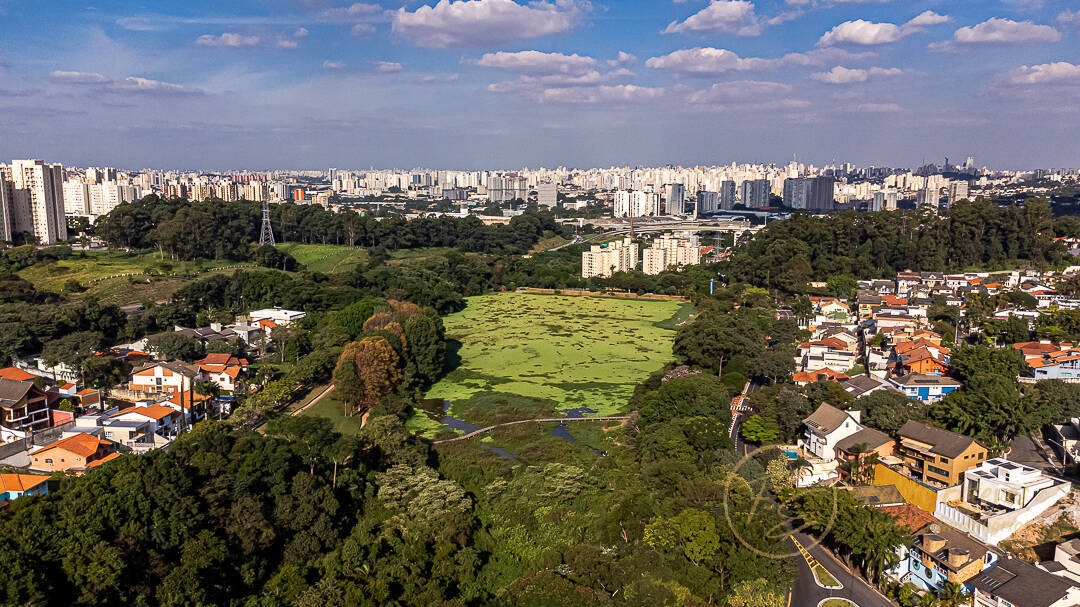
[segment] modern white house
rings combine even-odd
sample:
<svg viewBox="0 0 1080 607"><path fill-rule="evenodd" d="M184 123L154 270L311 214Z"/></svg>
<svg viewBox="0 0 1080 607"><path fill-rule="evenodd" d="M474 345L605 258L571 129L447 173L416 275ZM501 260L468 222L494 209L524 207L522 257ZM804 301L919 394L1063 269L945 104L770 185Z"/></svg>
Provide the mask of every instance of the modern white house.
<svg viewBox="0 0 1080 607"><path fill-rule="evenodd" d="M248 314L251 323L256 323L261 320L268 320L280 326L288 326L304 317L306 313L302 311L294 311L276 307L252 311Z"/></svg>
<svg viewBox="0 0 1080 607"><path fill-rule="evenodd" d="M1071 483L1051 477L1034 468L995 457L965 471L962 482L958 485L940 490L934 515L941 520L989 544L996 545L1035 519L1070 493Z"/></svg>

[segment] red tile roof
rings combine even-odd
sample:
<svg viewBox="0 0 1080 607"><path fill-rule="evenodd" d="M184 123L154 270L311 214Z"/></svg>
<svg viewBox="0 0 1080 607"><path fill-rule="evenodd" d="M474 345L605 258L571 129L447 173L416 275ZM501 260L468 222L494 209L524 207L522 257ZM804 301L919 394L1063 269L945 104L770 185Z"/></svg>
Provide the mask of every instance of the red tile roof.
<svg viewBox="0 0 1080 607"><path fill-rule="evenodd" d="M7 379L17 381L32 381L36 376L15 367L9 367L0 369L0 379Z"/></svg>

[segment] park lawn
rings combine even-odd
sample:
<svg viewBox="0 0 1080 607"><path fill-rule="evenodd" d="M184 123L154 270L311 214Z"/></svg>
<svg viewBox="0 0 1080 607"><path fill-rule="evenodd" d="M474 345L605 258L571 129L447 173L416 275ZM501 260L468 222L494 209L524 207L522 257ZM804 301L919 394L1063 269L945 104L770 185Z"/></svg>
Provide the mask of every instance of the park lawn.
<svg viewBox="0 0 1080 607"><path fill-rule="evenodd" d="M182 262L161 259L157 252L131 253L119 251L89 251L76 253L68 259L39 263L19 271L18 275L32 283L37 289L54 292L62 292L65 282L75 279L85 288L93 289L105 283L117 282L123 284L130 284L130 277L108 278L123 274L144 274L149 273L180 276L208 271L216 267L254 264L221 260L205 260ZM100 279L99 283L89 284Z"/></svg>
<svg viewBox="0 0 1080 607"><path fill-rule="evenodd" d="M338 245L283 243L276 246L279 250L290 255L310 271L329 274L347 272L367 262L369 257L368 253L364 248Z"/></svg>
<svg viewBox="0 0 1080 607"><path fill-rule="evenodd" d="M361 428L362 419L360 415L349 417L344 416L343 404L338 397L338 392L335 390L327 395L314 405L305 410L301 415L319 416L327 418L332 421L335 431L347 436L355 436ZM316 389L316 394L322 391L321 387Z"/></svg>
<svg viewBox="0 0 1080 607"><path fill-rule="evenodd" d="M493 423L549 415L560 416L562 411L584 407L597 411L599 415L612 415L622 411L637 384L671 360L674 331L657 325L679 313L682 303L627 300L613 298L501 293L467 298L467 309L444 318L448 339L460 342L460 349L450 357L460 357L460 365L428 391L427 397L450 400L450 414L471 423Z"/></svg>

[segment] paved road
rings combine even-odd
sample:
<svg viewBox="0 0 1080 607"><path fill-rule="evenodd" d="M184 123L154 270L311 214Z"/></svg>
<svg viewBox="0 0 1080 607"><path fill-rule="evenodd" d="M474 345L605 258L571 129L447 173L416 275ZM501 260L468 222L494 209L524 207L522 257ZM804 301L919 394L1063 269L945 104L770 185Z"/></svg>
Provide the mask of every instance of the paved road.
<svg viewBox="0 0 1080 607"><path fill-rule="evenodd" d="M894 607L892 603L881 596L859 578L854 578L818 545L807 549L845 588L837 590L824 589L817 585L806 561L801 556L795 555L798 565L797 577L792 592L790 607L816 607L821 600L828 598L845 598L854 602L861 607ZM812 538L801 533L794 534L804 546L808 546L813 542ZM794 549L793 543L787 543Z"/></svg>

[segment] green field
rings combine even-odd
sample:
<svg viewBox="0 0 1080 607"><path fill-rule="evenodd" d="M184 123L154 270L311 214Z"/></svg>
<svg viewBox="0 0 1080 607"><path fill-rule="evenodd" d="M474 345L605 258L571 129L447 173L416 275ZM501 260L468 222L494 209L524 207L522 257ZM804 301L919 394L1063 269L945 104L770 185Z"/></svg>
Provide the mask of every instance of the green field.
<svg viewBox="0 0 1080 607"><path fill-rule="evenodd" d="M238 265L237 262L221 261L176 262L168 260L162 260L157 253L128 253L120 251L93 251L84 253L76 252L71 258L47 263L39 263L18 272L19 276L29 281L40 290L60 292L67 281L75 279L84 287L96 288L107 282L130 284L129 278L107 278L122 274L143 274L149 271L156 274L185 274L206 271L217 266ZM99 283L89 284L98 279Z"/></svg>
<svg viewBox="0 0 1080 607"><path fill-rule="evenodd" d="M460 357L460 365L428 391L427 397L451 401L450 414L472 423L483 424L555 414L559 411L587 407L605 415L619 412L632 394L635 385L670 361L674 330L660 326L677 314L686 313L684 304L595 297L550 296L506 293L467 298L467 309L444 318L448 338L460 342L460 349L448 358Z"/></svg>
<svg viewBox="0 0 1080 607"><path fill-rule="evenodd" d="M281 251L287 253L311 271L329 274L347 272L359 265L366 263L368 259L368 253L364 248L338 245L283 243L276 246Z"/></svg>
<svg viewBox="0 0 1080 607"><path fill-rule="evenodd" d="M362 420L361 416L345 417L343 407L336 391L328 394L315 404L304 411L301 415L309 415L326 417L332 421L335 431L351 436L356 434L360 429ZM312 391L315 396L323 391L321 386Z"/></svg>

